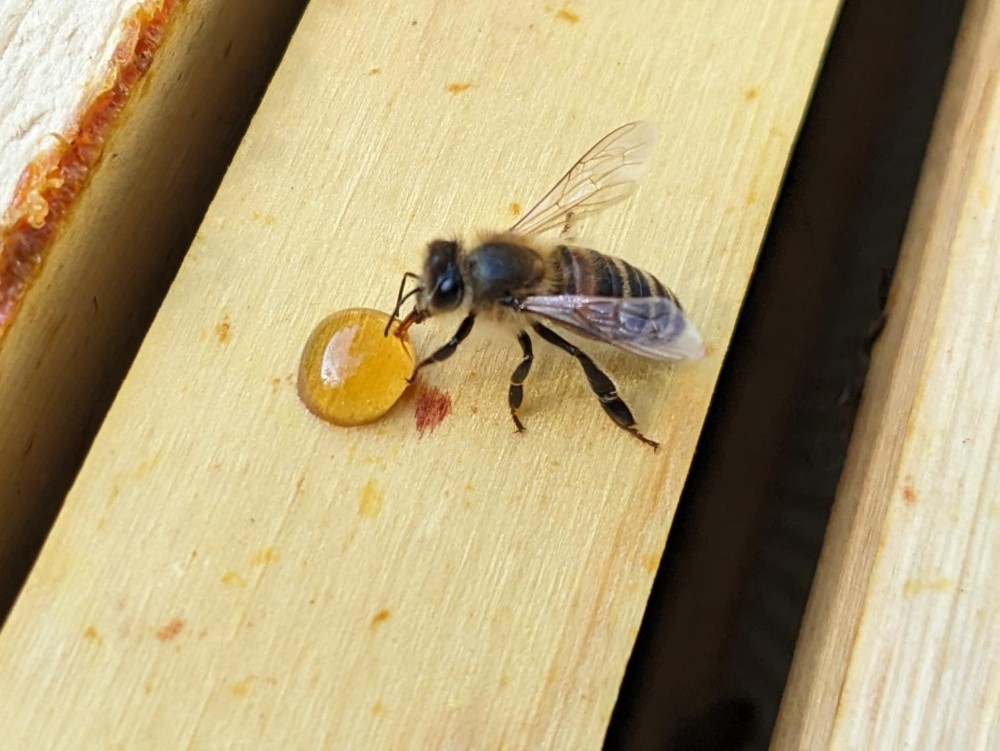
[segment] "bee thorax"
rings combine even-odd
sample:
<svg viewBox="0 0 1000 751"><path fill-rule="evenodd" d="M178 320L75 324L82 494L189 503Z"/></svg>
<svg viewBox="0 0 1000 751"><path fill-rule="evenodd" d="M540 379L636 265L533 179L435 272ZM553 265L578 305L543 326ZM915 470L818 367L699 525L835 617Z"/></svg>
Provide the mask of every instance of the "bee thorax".
<svg viewBox="0 0 1000 751"><path fill-rule="evenodd" d="M466 258L466 277L469 282L475 304L486 304L509 297L516 297L535 291L545 274L545 265L541 256L534 249L512 242L500 241L492 242L488 241L473 249Z"/></svg>

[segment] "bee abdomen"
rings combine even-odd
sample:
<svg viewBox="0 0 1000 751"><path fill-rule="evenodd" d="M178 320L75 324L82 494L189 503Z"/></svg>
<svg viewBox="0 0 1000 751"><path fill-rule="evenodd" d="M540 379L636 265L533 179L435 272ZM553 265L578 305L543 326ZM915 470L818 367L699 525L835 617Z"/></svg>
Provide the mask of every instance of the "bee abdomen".
<svg viewBox="0 0 1000 751"><path fill-rule="evenodd" d="M665 297L676 301L672 293L654 276L618 258L585 248L561 245L556 248L554 259L556 267L557 293L589 296L633 298Z"/></svg>

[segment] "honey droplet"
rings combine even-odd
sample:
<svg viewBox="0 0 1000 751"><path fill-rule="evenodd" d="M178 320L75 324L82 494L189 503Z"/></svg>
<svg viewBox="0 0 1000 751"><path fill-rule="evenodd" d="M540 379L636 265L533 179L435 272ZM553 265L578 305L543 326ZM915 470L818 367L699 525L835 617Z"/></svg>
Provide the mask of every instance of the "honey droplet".
<svg viewBox="0 0 1000 751"><path fill-rule="evenodd" d="M415 362L413 350L407 338L400 339L395 334L399 322L394 322L389 335L383 336L389 316L381 311L355 308L338 311L325 319L312 332L303 352L298 375L298 392L302 401L313 414L338 426L354 426L371 422L385 415L404 393Z"/></svg>

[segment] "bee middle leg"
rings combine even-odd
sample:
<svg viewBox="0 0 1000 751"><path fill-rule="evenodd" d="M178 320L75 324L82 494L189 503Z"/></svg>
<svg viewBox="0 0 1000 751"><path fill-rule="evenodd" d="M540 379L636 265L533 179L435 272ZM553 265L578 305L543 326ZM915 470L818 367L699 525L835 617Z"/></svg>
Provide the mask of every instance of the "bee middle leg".
<svg viewBox="0 0 1000 751"><path fill-rule="evenodd" d="M512 418L518 432L522 432L524 427L516 412L521 406L523 395L523 384L530 370L533 361L532 342L526 331L521 330L517 336L523 355L522 360L511 376L508 396L508 400Z"/></svg>
<svg viewBox="0 0 1000 751"><path fill-rule="evenodd" d="M417 364L408 380L411 384L414 380L419 370L427 365L443 361L451 356L455 351L460 343L468 336L472 329L475 321L475 315L471 313L464 318L456 332L449 341L434 352L429 356L423 359Z"/></svg>
<svg viewBox="0 0 1000 751"><path fill-rule="evenodd" d="M577 347L540 323L532 323L534 329L543 339L556 346L577 359L584 371L590 386L598 398L603 409L616 424L634 435L655 450L659 444L643 435L638 429L634 417L626 403L618 394L614 382L596 364L589 356Z"/></svg>

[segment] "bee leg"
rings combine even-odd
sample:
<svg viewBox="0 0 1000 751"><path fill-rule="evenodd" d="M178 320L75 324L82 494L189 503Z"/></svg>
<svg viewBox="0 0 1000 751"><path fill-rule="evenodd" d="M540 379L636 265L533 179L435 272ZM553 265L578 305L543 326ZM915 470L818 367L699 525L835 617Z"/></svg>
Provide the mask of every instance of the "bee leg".
<svg viewBox="0 0 1000 751"><path fill-rule="evenodd" d="M618 394L614 383L596 364L586 353L548 328L537 322L531 325L543 339L556 346L577 359L584 371L590 386L598 398L603 409L616 424L634 435L655 450L659 444L643 435L637 428L635 419L626 403Z"/></svg>
<svg viewBox="0 0 1000 751"><path fill-rule="evenodd" d="M522 432L524 427L516 412L521 406L523 395L523 384L530 370L533 359L532 344L529 335L523 330L518 333L517 337L523 353L523 359L511 376L508 398L511 415L518 432Z"/></svg>
<svg viewBox="0 0 1000 751"><path fill-rule="evenodd" d="M560 239L568 242L572 242L576 239L573 231L576 225L575 218L573 212L569 212L566 217L566 220L560 233Z"/></svg>
<svg viewBox="0 0 1000 751"><path fill-rule="evenodd" d="M427 365L440 362L448 358L454 353L458 346L468 335L472 330L475 319L475 315L470 313L463 320L456 332L448 342L433 353L419 362L408 380L411 384L414 381L419 370Z"/></svg>

